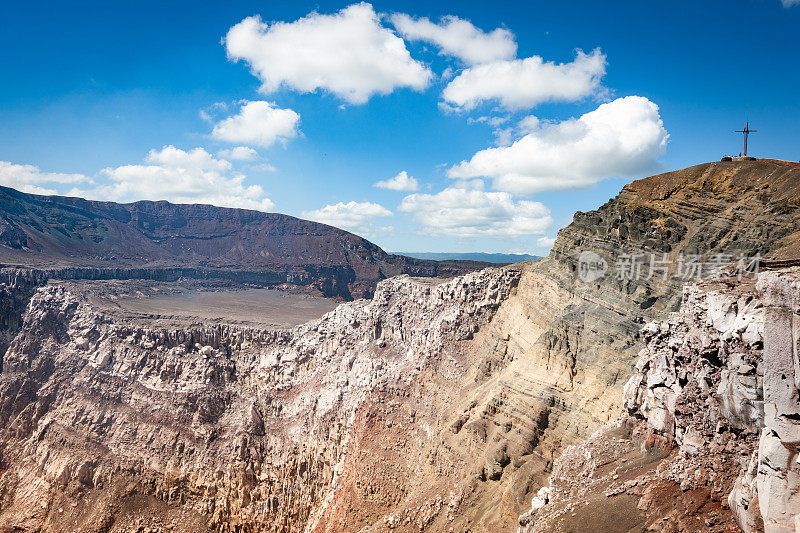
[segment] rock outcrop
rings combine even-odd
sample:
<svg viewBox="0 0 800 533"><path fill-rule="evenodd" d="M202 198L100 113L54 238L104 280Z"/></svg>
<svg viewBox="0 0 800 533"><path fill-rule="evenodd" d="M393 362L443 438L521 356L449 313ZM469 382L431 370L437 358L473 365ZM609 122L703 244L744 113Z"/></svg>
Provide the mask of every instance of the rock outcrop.
<svg viewBox="0 0 800 533"><path fill-rule="evenodd" d="M438 284L397 277L380 283L372 300L341 305L321 319L289 330L274 331L218 325L176 330L156 329L112 321L83 303L57 283L39 288L29 301L21 329L6 353L0 383L0 415L2 463L0 522L10 529L76 531L133 530L147 518L136 511L137 507L160 510L147 525L166 529L173 525L180 530L269 531L315 529L339 530L331 512L345 495L370 478L354 478L358 441L377 421L391 429L393 422L423 439L436 425L435 407L422 398L416 413L376 420L366 406L398 403L391 396L409 396L421 373L461 374L458 351L492 315L516 284L519 273L513 270L487 270ZM373 479L372 497L381 498L381 479Z"/></svg>
<svg viewBox="0 0 800 533"><path fill-rule="evenodd" d="M628 415L604 426L583 444L568 447L556 463L548 484L532 502L531 510L520 517L521 531L556 531L568 529L587 517L619 514L627 505L629 527L643 527L656 531L727 531L737 527L746 532L793 533L800 513L800 467L797 463L800 425L797 374L797 317L800 298L800 269L761 273L757 283L728 278L686 286L680 311L665 321L648 323L641 331L648 344L640 353L635 372L625 386L623 402Z"/></svg>
<svg viewBox="0 0 800 533"><path fill-rule="evenodd" d="M744 259L746 263L759 256L765 259L800 257L795 251L800 238L800 168L772 162L756 161L705 164L640 180L625 186L620 195L593 212L577 213L572 223L560 231L551 255L526 267L516 292L503 304L487 330L495 337L508 336L508 341L489 348L479 356L488 370L480 379L483 384L470 400L490 412L488 427L501 427L508 420L530 429L527 447L517 448L511 464L519 467L506 469L475 518L485 527L513 527L506 509L528 510L531 498L545 482L554 462L566 447L586 440L602 425L620 416L623 387L636 370L638 355L647 340L639 332L645 323L663 319L680 307L684 285ZM608 267L604 275L588 282L581 279L581 255L584 250L599 255ZM702 265L701 271L687 272L686 264L689 257ZM627 267L622 258L639 257L637 268ZM651 259L667 268L649 273Z"/></svg>
<svg viewBox="0 0 800 533"><path fill-rule="evenodd" d="M344 304L320 320L288 330L236 326L158 327L101 313L70 292L68 284L52 281L32 294L20 329L11 329L0 384L0 519L22 529L124 531L140 527L227 531L281 530L298 531L490 531L515 529L535 495L538 510L525 518L526 528L587 530L600 524L688 531L749 527L786 522L777 497L766 498L768 511L761 511L763 488L790 486L793 442L780 440L791 417L788 388L770 409L763 342L768 342L769 305L746 283L717 281L683 290L690 277L673 269L689 256L704 265L726 266L740 257L796 258L800 212L800 169L776 162L744 161L707 164L634 182L597 211L576 214L573 224L562 230L549 258L508 269L481 271L443 283L400 277L379 282L371 300ZM764 449L762 465L757 449L771 412L775 421L774 435L782 444ZM674 268L667 272L649 272L646 264L622 271L620 261L634 256ZM593 267L605 265L608 270L583 276L581 253L594 253ZM384 265L367 254L366 265Z"/></svg>
<svg viewBox="0 0 800 533"><path fill-rule="evenodd" d="M795 531L800 527L800 412L800 269L794 269L789 272L770 272L762 274L759 279L759 289L766 311L763 377L764 421L759 444L756 483L760 511L766 533L781 533Z"/></svg>

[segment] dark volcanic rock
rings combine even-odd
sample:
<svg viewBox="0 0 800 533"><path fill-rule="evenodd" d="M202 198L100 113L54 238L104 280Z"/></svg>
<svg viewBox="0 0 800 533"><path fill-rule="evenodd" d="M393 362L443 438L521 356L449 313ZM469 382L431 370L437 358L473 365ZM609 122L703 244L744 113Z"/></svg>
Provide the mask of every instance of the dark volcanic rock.
<svg viewBox="0 0 800 533"><path fill-rule="evenodd" d="M78 198L27 194L0 186L0 263L9 266L25 266L47 271L49 277L73 279L128 279L135 278L171 281L183 277L202 278L221 278L263 286L287 284L313 287L324 295L350 299L371 295L378 280L404 273L416 276L452 276L487 266L476 262L438 262L388 254L376 245L360 237L333 227L281 214L203 205L178 205L165 202L144 201L128 204L90 201Z"/></svg>

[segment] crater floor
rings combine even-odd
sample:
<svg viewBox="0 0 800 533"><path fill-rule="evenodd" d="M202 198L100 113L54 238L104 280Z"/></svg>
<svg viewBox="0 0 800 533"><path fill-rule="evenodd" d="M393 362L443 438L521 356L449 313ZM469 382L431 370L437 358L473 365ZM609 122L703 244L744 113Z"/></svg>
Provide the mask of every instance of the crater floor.
<svg viewBox="0 0 800 533"><path fill-rule="evenodd" d="M169 283L140 280L122 281L83 281L53 282L66 286L98 310L118 318L140 321L153 325L185 325L217 322L262 327L290 327L317 319L335 308L340 302L336 300L317 296L263 288L255 288L233 283L200 282L189 280Z"/></svg>

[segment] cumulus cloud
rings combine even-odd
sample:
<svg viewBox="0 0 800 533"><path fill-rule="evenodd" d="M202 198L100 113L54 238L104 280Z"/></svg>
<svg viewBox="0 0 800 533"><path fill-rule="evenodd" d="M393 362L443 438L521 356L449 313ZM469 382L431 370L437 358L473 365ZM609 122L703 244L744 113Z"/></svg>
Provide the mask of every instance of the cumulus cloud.
<svg viewBox="0 0 800 533"><path fill-rule="evenodd" d="M49 195L57 194L56 190L51 187L66 184L71 184L90 181L88 177L81 174L73 174L42 172L37 166L16 164L5 161L0 161L0 185L11 187L24 192L36 194Z"/></svg>
<svg viewBox="0 0 800 533"><path fill-rule="evenodd" d="M551 123L528 121L528 126L537 128L507 147L489 148L476 153L469 161L464 161L448 169L448 177L462 180L479 177L492 178L495 189L526 195L548 190L564 190L586 188L603 179L614 176L635 176L653 170L657 165L657 158L664 152L668 138L656 104L643 97L629 96L604 104L576 119L571 119L558 123Z"/></svg>
<svg viewBox="0 0 800 533"><path fill-rule="evenodd" d="M374 185L375 187L398 191L416 191L419 187L418 181L414 178L408 175L406 171L402 171L397 175L390 179L378 181Z"/></svg>
<svg viewBox="0 0 800 533"><path fill-rule="evenodd" d="M497 101L504 107L512 110L530 108L545 102L574 101L596 94L601 90L601 80L605 74L606 56L597 48L590 55L578 50L575 60L570 63L559 64L544 61L540 56L481 64L464 70L445 87L442 96L447 104L458 108L471 109L482 102Z"/></svg>
<svg viewBox="0 0 800 533"><path fill-rule="evenodd" d="M800 0L782 0L782 5L787 8L796 5L800 5Z"/></svg>
<svg viewBox="0 0 800 533"><path fill-rule="evenodd" d="M249 161L258 157L257 151L252 148L245 146L238 146L231 149L225 149L218 152L219 157L230 160Z"/></svg>
<svg viewBox="0 0 800 533"><path fill-rule="evenodd" d="M536 240L538 248L548 249L552 248L556 240L555 238L547 237L542 237Z"/></svg>
<svg viewBox="0 0 800 533"><path fill-rule="evenodd" d="M384 26L370 4L360 3L349 6L332 15L324 15L314 12L296 21L265 23L258 17L249 17L229 29L225 41L228 57L234 61L245 60L262 83L261 91L272 92L283 86L305 93L320 89L328 91L353 104L364 104L373 94L387 94L399 87L408 87L418 90L425 89L432 78L432 72L421 63L412 59L404 41Z"/></svg>
<svg viewBox="0 0 800 533"><path fill-rule="evenodd" d="M166 200L177 203L199 203L267 211L275 207L260 185L246 185L246 176L233 170L229 160L214 157L202 148L185 151L170 145L158 150L151 150L143 163L106 168L91 177L85 175L43 172L37 167L0 161L0 184L30 193L47 195L64 194L92 199L125 202L141 200Z"/></svg>
<svg viewBox="0 0 800 533"><path fill-rule="evenodd" d="M73 188L72 194L94 199L126 202L140 200L167 200L177 203L199 203L269 211L274 205L259 185L245 185L245 175L233 172L230 161L215 158L201 147L187 152L169 145L162 149L150 151L143 165L127 165L104 169L98 174L107 181L93 188L82 190Z"/></svg>
<svg viewBox="0 0 800 533"><path fill-rule="evenodd" d="M272 146L277 140L283 140L297 136L297 126L300 117L296 112L290 109L282 109L267 101L253 101L245 103L237 114L220 121L214 127L211 134L214 138L225 142L251 144L265 148Z"/></svg>
<svg viewBox="0 0 800 533"><path fill-rule="evenodd" d="M347 203L340 202L336 204L328 205L316 210L302 212L302 216L307 219L323 223L363 235L371 233L373 218L393 216L392 212L377 203L351 201Z"/></svg>
<svg viewBox="0 0 800 533"><path fill-rule="evenodd" d="M484 32L468 21L454 16L444 16L438 25L427 18L414 18L408 15L398 13L391 16L391 22L402 36L409 41L425 41L437 45L440 49L440 54L455 57L470 65L485 63L500 60L510 59L515 56L517 47L513 34L506 29L498 28L488 33Z"/></svg>
<svg viewBox="0 0 800 533"><path fill-rule="evenodd" d="M514 201L510 193L504 192L487 192L476 189L448 188L436 194L415 194L405 197L398 210L413 214L414 220L422 225L426 233L459 237L517 237L527 235L540 235L547 232L553 224L553 220L547 207L539 202L531 201Z"/></svg>

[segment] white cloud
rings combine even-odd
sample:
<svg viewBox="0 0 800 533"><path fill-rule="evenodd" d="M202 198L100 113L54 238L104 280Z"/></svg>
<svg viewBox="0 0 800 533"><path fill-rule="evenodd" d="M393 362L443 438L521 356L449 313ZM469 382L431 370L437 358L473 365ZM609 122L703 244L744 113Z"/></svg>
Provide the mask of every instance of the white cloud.
<svg viewBox="0 0 800 533"><path fill-rule="evenodd" d="M800 0L782 0L782 5L787 8L796 5L800 5Z"/></svg>
<svg viewBox="0 0 800 533"><path fill-rule="evenodd" d="M606 56L597 49L588 54L578 50L576 59L571 63L559 64L544 61L540 56L488 63L465 69L445 87L442 96L448 104L466 109L470 109L485 101L496 100L504 107L510 109L520 109L533 107L544 102L567 101L575 101L595 94L601 90L601 81L605 73Z"/></svg>
<svg viewBox="0 0 800 533"><path fill-rule="evenodd" d="M537 117L533 115L524 117L520 120L517 126L518 131L522 134L527 134L532 133L540 129L541 125L541 120Z"/></svg>
<svg viewBox="0 0 800 533"><path fill-rule="evenodd" d="M454 16L444 16L438 25L425 18L413 18L408 15L398 13L391 16L391 22L402 36L409 41L424 41L433 43L440 47L440 54L458 58L468 64L472 65L513 58L516 53L517 46L512 33L506 29L498 28L488 33L483 32L468 21Z"/></svg>
<svg viewBox="0 0 800 533"><path fill-rule="evenodd" d="M5 161L0 161L0 185L11 187L24 192L36 194L49 195L57 194L56 190L50 187L57 185L92 181L88 177L81 174L71 174L43 172L36 166L16 164Z"/></svg>
<svg viewBox="0 0 800 533"><path fill-rule="evenodd" d="M552 248L556 240L555 238L547 237L542 237L536 240L538 248L548 249Z"/></svg>
<svg viewBox="0 0 800 533"><path fill-rule="evenodd" d="M69 193L94 199L126 202L140 200L166 200L178 203L199 203L269 211L274 205L259 185L246 185L244 175L233 172L230 161L215 158L201 147L187 152L170 145L160 150L151 150L143 165L127 165L104 169L98 174L108 181L88 190L74 189Z"/></svg>
<svg viewBox="0 0 800 533"><path fill-rule="evenodd" d="M249 169L254 171L267 172L274 172L278 169L269 163L264 162L250 166Z"/></svg>
<svg viewBox="0 0 800 533"><path fill-rule="evenodd" d="M468 161L464 161L448 170L449 177L463 180L478 177L492 178L495 189L526 195L548 190L568 190L588 187L603 179L614 176L634 176L653 170L657 165L657 158L664 152L668 137L656 105L644 97L630 96L604 104L578 118L558 123L538 123L538 128L507 147L485 149L477 153ZM527 126L534 125L530 119Z"/></svg>
<svg viewBox="0 0 800 533"><path fill-rule="evenodd" d="M265 194L261 186L245 184L246 176L232 170L232 164L227 160L214 157L201 147L187 152L169 145L159 150L150 150L143 164L126 165L106 168L92 177L79 174L50 173L40 171L37 167L0 161L0 184L35 194L80 196L89 199L125 202L141 200L166 200L178 203L200 203L268 211L275 206ZM72 184L72 188L63 191L63 186Z"/></svg>
<svg viewBox="0 0 800 533"><path fill-rule="evenodd" d="M199 115L201 118L203 120L210 123L214 121L214 116L221 112L227 111L229 106L227 102L215 102L205 108L200 110Z"/></svg>
<svg viewBox="0 0 800 533"><path fill-rule="evenodd" d="M393 216L392 212L378 204L370 202L359 202L351 201L347 203L340 202L336 204L327 205L317 210L302 212L302 217L360 234L369 234L372 229L373 218Z"/></svg>
<svg viewBox="0 0 800 533"><path fill-rule="evenodd" d="M436 194L415 194L407 196L401 203L398 210L413 214L414 220L423 225L425 233L464 237L513 237L542 234L548 231L553 223L549 209L541 203L532 201L514 201L510 193L504 192L486 192L476 189L448 188Z"/></svg>
<svg viewBox="0 0 800 533"><path fill-rule="evenodd" d="M485 184L482 179L456 179L450 187L469 190L484 190Z"/></svg>
<svg viewBox="0 0 800 533"><path fill-rule="evenodd" d="M419 187L418 181L414 178L409 176L406 171L401 171L398 175L390 179L378 181L374 185L375 187L398 191L416 191Z"/></svg>
<svg viewBox="0 0 800 533"><path fill-rule="evenodd" d="M245 146L238 146L231 149L225 149L218 152L219 157L230 160L249 161L258 157L258 152L252 148Z"/></svg>
<svg viewBox="0 0 800 533"><path fill-rule="evenodd" d="M282 109L269 102L261 101L246 102L237 114L220 121L214 127L211 134L215 139L233 143L247 143L266 148L271 147L277 140L283 140L297 136L297 124L299 120L299 115L291 109Z"/></svg>
<svg viewBox="0 0 800 533"><path fill-rule="evenodd" d="M514 128L498 128L493 131L495 138L494 145L502 147L511 145L513 143L514 135Z"/></svg>
<svg viewBox="0 0 800 533"><path fill-rule="evenodd" d="M483 123L487 124L492 127L498 127L504 124L509 120L509 116L481 116L476 118L469 117L467 120L468 124Z"/></svg>
<svg viewBox="0 0 800 533"><path fill-rule="evenodd" d="M503 128L496 127L493 131L495 138L494 145L502 147L509 146L513 143L515 139L524 135L535 132L540 129L541 123L540 119L532 114L523 118L514 126Z"/></svg>
<svg viewBox="0 0 800 533"><path fill-rule="evenodd" d="M418 90L425 89L432 78L432 72L421 63L413 60L403 40L382 25L378 16L368 2L350 5L333 15L324 15L314 12L296 21L289 23L281 22L265 23L258 17L248 17L228 30L225 42L229 58L248 62L252 71L262 82L262 92L272 92L283 86L305 93L321 89L326 90L353 104L364 104L373 94L388 94L398 87L408 87Z"/></svg>

